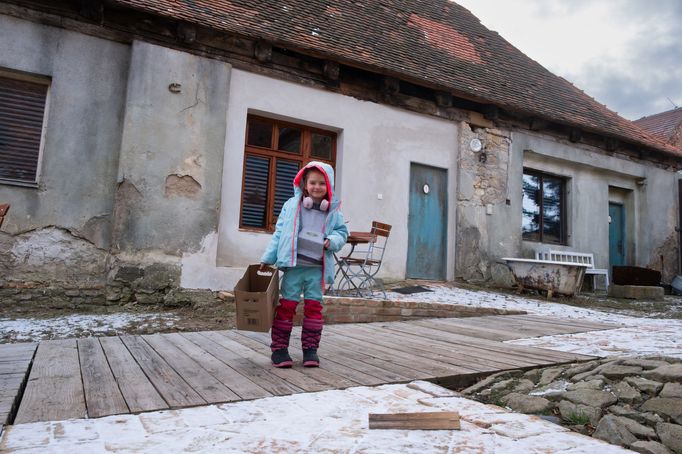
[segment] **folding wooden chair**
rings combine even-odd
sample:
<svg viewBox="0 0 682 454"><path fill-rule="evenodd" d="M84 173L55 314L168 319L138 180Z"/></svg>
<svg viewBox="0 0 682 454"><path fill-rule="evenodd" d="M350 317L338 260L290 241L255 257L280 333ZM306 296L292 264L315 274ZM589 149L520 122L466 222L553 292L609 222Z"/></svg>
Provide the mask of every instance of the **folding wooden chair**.
<svg viewBox="0 0 682 454"><path fill-rule="evenodd" d="M356 244L351 243L353 247L347 256L339 258L337 263L339 267L336 275L341 277L337 289L341 291L354 291L359 297L374 297L374 288L378 287L382 295L386 299L386 293L382 282L376 278L382 264L387 242L392 226L378 221L373 221L368 241Z"/></svg>

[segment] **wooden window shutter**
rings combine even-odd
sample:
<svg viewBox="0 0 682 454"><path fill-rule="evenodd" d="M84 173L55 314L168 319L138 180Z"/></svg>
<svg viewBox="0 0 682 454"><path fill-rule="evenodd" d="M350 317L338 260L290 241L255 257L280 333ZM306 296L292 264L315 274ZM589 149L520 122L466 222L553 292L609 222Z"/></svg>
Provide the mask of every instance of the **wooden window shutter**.
<svg viewBox="0 0 682 454"><path fill-rule="evenodd" d="M276 166L275 184L274 205L273 213L275 218L272 222L276 223L276 218L278 217L285 202L294 195L293 181L299 169L299 163L296 161L290 161L281 159L277 159Z"/></svg>
<svg viewBox="0 0 682 454"><path fill-rule="evenodd" d="M0 76L0 179L19 182L32 183L36 182L46 100L48 86L44 84L9 78Z"/></svg>
<svg viewBox="0 0 682 454"><path fill-rule="evenodd" d="M248 227L265 228L266 224L268 184L269 171L270 167L270 158L252 155L247 155L245 160L244 179L244 189L242 195L242 217L241 224Z"/></svg>

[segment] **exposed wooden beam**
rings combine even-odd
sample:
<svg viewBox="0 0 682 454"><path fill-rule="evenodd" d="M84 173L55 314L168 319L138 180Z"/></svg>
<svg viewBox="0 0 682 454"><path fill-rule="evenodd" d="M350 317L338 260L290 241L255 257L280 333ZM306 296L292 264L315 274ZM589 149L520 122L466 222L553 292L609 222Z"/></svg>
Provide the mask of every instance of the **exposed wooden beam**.
<svg viewBox="0 0 682 454"><path fill-rule="evenodd" d="M442 91L435 91L435 98L436 104L440 107L452 107L453 103L453 97L451 93Z"/></svg>
<svg viewBox="0 0 682 454"><path fill-rule="evenodd" d="M191 44L196 41L197 31L195 25L183 22L179 22L177 25L177 38L179 42L187 44Z"/></svg>
<svg viewBox="0 0 682 454"><path fill-rule="evenodd" d="M268 63L272 61L272 55L273 51L272 47L269 43L262 41L257 41L255 45L254 51L254 55L257 60L262 63Z"/></svg>
<svg viewBox="0 0 682 454"><path fill-rule="evenodd" d="M583 138L583 134L581 130L574 128L570 130L569 135L569 140L574 143L580 142Z"/></svg>
<svg viewBox="0 0 682 454"><path fill-rule="evenodd" d="M337 62L329 61L325 61L323 69L323 73L326 78L333 81L338 81L340 73L340 66Z"/></svg>

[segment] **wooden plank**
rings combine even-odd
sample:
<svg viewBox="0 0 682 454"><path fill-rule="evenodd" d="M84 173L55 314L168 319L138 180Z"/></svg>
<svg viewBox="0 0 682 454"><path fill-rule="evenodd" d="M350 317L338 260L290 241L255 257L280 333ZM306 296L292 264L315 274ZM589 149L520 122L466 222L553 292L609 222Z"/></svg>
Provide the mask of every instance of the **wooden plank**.
<svg viewBox="0 0 682 454"><path fill-rule="evenodd" d="M222 336L227 340L222 345L244 357L271 369L273 375L277 375L284 380L308 392L320 391L330 389L327 385L295 369L284 369L272 367L269 354L262 354L240 343L239 340L244 338L233 331L218 331L215 333Z"/></svg>
<svg viewBox="0 0 682 454"><path fill-rule="evenodd" d="M457 326L460 334L485 338L492 340L502 341L527 337L534 337L549 334L563 333L563 329L559 329L555 327L549 329L545 326L539 326L535 323L516 320L500 320L498 317L490 320L481 320L481 318L468 319L446 320L446 324L450 326Z"/></svg>
<svg viewBox="0 0 682 454"><path fill-rule="evenodd" d="M20 360L9 362L0 363L0 376L8 374L25 373L28 369L31 363L30 359L26 360Z"/></svg>
<svg viewBox="0 0 682 454"><path fill-rule="evenodd" d="M426 326L419 326L409 323L397 323L389 325L386 329L400 333L406 342L413 344L418 343L424 348L430 349L434 353L443 354L456 364L464 364L478 368L482 372L510 369L535 365L535 362L513 355L500 357L500 356L481 349L458 344L453 349L453 344L448 337L448 334L435 328L430 328Z"/></svg>
<svg viewBox="0 0 682 454"><path fill-rule="evenodd" d="M590 356L544 349L533 347L529 347L511 344L506 344L481 338L474 338L453 333L448 333L447 338L448 342L458 346L457 348L471 347L477 349L484 350L500 355L514 355L520 359L526 361L531 361L538 365L543 364L559 362L569 362L579 360L585 360L594 359L594 357Z"/></svg>
<svg viewBox="0 0 682 454"><path fill-rule="evenodd" d="M433 377L445 376L449 377L455 375L472 373L470 369L458 367L435 360L427 356L420 355L412 349L406 347L399 341L376 338L368 339L367 335L354 329L357 325L335 325L327 328L327 332L333 335L342 336L359 350L372 347L374 351L378 351L385 355L383 359L390 358L397 363L405 366L409 365L427 373Z"/></svg>
<svg viewBox="0 0 682 454"><path fill-rule="evenodd" d="M272 396L272 394L245 376L236 371L210 353L200 347L183 336L179 333L163 334L165 338L179 348L198 363L205 370L234 392L242 399L254 399Z"/></svg>
<svg viewBox="0 0 682 454"><path fill-rule="evenodd" d="M77 340L87 413L89 417L98 417L116 414L128 413L129 409L114 377L98 339L94 337Z"/></svg>
<svg viewBox="0 0 682 454"><path fill-rule="evenodd" d="M357 326L353 328L370 342L381 342L385 345L408 352L418 358L429 358L440 363L455 366L463 370L458 374L488 372L496 370L515 368L521 366L530 366L536 363L516 358L512 362L506 361L500 367L498 360L498 366L493 366L486 364L480 360L480 352L476 351L474 355L468 355L462 352L462 348L453 348L452 345L431 339L425 340L421 334L411 335L404 332L397 332L390 327L395 323L387 324L372 324L372 326Z"/></svg>
<svg viewBox="0 0 682 454"><path fill-rule="evenodd" d="M376 349L371 345L364 348L358 348L357 344L349 343L345 337L333 334L328 332L325 336L329 338L330 342L324 344L323 351L329 350L329 356L343 360L350 366L359 371L366 371L366 365L377 367L382 370L394 372L407 381L432 378L432 374L423 371L417 368L403 365L395 362L391 356Z"/></svg>
<svg viewBox="0 0 682 454"><path fill-rule="evenodd" d="M123 342L151 382L171 408L178 408L206 404L206 401L178 374L165 362L163 358L159 355L139 336L126 335L120 337Z"/></svg>
<svg viewBox="0 0 682 454"><path fill-rule="evenodd" d="M39 344L26 388L15 419L14 424L42 421L55 421L74 418L83 418L86 414L84 395L81 379L77 348L75 339L64 340L44 341Z"/></svg>
<svg viewBox="0 0 682 454"><path fill-rule="evenodd" d="M167 339L159 334L145 335L142 337L201 397L208 403L218 403L239 400L239 396L233 392L227 387L205 370L200 365Z"/></svg>
<svg viewBox="0 0 682 454"><path fill-rule="evenodd" d="M570 327L577 327L589 330L602 330L620 328L620 325L612 324L608 324L597 322L592 322L581 319L573 319L563 318L533 314L526 314L524 315L515 315L503 316L513 320L532 321L543 324L558 325Z"/></svg>
<svg viewBox="0 0 682 454"><path fill-rule="evenodd" d="M321 361L320 367L316 368L309 368L305 369L305 373L310 376L334 389L341 389L353 386L375 384L382 383L383 381L374 376L369 380L360 380L356 375L351 376L342 369L338 368L338 363L325 355L318 351ZM252 349L268 355L271 350L269 344L269 336L264 336L259 333L239 331L238 334L246 338L243 342ZM300 343L298 339L297 333L293 333L290 351L293 359L298 364L302 364L302 356Z"/></svg>
<svg viewBox="0 0 682 454"><path fill-rule="evenodd" d="M101 337L100 343L106 356L113 375L116 380L122 395L130 411L134 413L167 409L168 405L154 387L123 343L119 337Z"/></svg>
<svg viewBox="0 0 682 454"><path fill-rule="evenodd" d="M528 337L534 337L546 335L547 330L543 328L541 329L535 328L529 329L525 326L519 325L516 332L505 331L491 327L480 327L473 323L466 325L466 322L452 321L448 319L431 319L427 320L422 320L412 321L413 324L469 337L473 337L497 341L502 341ZM563 332L562 330L556 330L556 333Z"/></svg>
<svg viewBox="0 0 682 454"><path fill-rule="evenodd" d="M460 416L458 412L453 412L443 411L441 412L396 413L384 414L368 414L369 425L369 429L432 430L460 430Z"/></svg>
<svg viewBox="0 0 682 454"><path fill-rule="evenodd" d="M223 362L227 364L236 371L248 378L274 395L285 395L297 393L302 391L302 389L289 383L278 376L273 374L269 365L264 366L262 363L257 363L242 357L221 344L227 343L227 339L213 332L200 332L198 333L182 333L182 335Z"/></svg>

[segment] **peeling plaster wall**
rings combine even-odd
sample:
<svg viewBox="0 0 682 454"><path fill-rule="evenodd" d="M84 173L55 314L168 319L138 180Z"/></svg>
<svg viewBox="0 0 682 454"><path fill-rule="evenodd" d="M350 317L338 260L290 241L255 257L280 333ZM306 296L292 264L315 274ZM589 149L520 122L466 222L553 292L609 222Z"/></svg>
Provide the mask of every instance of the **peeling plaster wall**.
<svg viewBox="0 0 682 454"><path fill-rule="evenodd" d="M467 278L494 279L501 280L505 278L495 261L501 257L509 256L532 258L535 252L550 245L521 240L522 175L524 166L567 178L567 221L568 244L552 248L595 253L595 268L609 268L608 201L626 201L626 264L649 267L663 271L664 281L668 282L678 272L677 257L679 247L676 233L678 206L676 191L677 176L674 172L615 156L605 155L590 147L560 141L530 132L514 131L511 135L511 144L507 167L499 165L499 175L491 179L505 187L493 184L481 193L465 188L472 183L461 174L458 218L460 233L458 247L458 275ZM466 152L462 152L462 174L467 173ZM466 142L467 131L464 127L462 143ZM486 210L487 202L493 206Z"/></svg>
<svg viewBox="0 0 682 454"><path fill-rule="evenodd" d="M51 78L48 99L49 106L37 189L0 184L0 202L12 204L2 230L13 235L55 226L71 231L99 248L109 248L111 233L110 224L117 171L130 50L130 46L5 16L0 16L0 68L47 76Z"/></svg>
<svg viewBox="0 0 682 454"><path fill-rule="evenodd" d="M107 266L107 253L84 240L63 229L55 228L44 228L15 236L0 232L0 288L4 279L10 276L13 281L40 283L64 286L68 288L104 286Z"/></svg>
<svg viewBox="0 0 682 454"><path fill-rule="evenodd" d="M121 258L131 251L157 251L175 257L177 263L184 252L199 251L203 237L217 229L226 124L230 66L225 63L196 56L143 42L134 42L132 47L131 68L129 75L113 233L114 250L122 252ZM170 84L180 84L178 93L171 91Z"/></svg>
<svg viewBox="0 0 682 454"><path fill-rule="evenodd" d="M467 280L483 281L489 278L496 265L495 247L490 242L495 241L509 241L503 237L498 239L500 228L509 229L495 221L507 219L510 209L506 202L508 198L508 179L510 163L511 132L492 128L471 127L468 123L460 123L460 159L457 196L457 228L456 275ZM478 152L472 151L469 145L472 139L479 139L484 147Z"/></svg>

